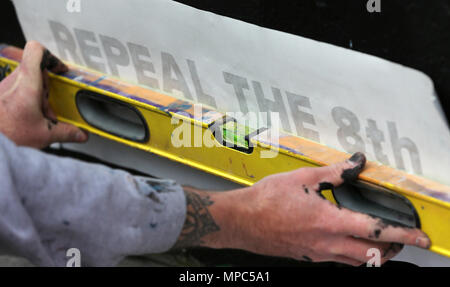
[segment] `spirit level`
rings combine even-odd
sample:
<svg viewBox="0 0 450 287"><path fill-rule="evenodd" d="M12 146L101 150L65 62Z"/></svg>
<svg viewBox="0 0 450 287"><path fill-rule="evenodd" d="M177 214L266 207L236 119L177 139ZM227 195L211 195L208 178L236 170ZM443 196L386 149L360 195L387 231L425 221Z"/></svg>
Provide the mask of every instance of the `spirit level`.
<svg viewBox="0 0 450 287"><path fill-rule="evenodd" d="M245 185L250 185L268 175L305 167L314 167L328 165L342 161L348 158L347 154L297 136L281 133L274 141L268 129L254 129L245 126L211 108L202 107L200 114L194 112L195 108L194 104L153 90L126 83L80 67L70 66L70 71L62 75L50 74L50 92L49 101L59 120L73 124L96 134L194 167ZM372 162L368 162L357 183L340 187L333 190L323 191L323 195L332 202L351 209L378 217L392 223L404 226L421 228L432 240L431 251L450 257L450 187L439 183ZM0 78L8 75L21 62L22 50L8 46L0 46ZM197 143L195 137L188 138L189 145L175 146L172 140L175 130L185 123L192 135L199 133L202 139L207 139L216 144L213 148L207 146L205 142ZM261 156L274 151L278 154L273 157Z"/></svg>

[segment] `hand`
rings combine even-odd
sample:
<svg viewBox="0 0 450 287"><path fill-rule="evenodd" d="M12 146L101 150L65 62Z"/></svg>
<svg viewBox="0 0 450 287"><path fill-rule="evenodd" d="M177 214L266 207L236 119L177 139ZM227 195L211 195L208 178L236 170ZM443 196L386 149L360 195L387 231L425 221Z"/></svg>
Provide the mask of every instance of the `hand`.
<svg viewBox="0 0 450 287"><path fill-rule="evenodd" d="M183 230L178 243L190 245L198 244L216 248L238 248L265 255L288 257L300 260L319 262L326 261L334 261L356 266L368 262L367 251L371 248L379 248L382 257L381 264L395 256L405 244L426 248L430 247L430 240L421 230L396 227L385 223L379 219L338 207L325 199L319 194L320 190L340 185L345 181L356 180L366 161L364 154L358 153L346 161L332 166L316 168L303 168L285 173L268 176L251 187L224 193L209 193L187 190L188 206L188 225L190 229Z"/></svg>
<svg viewBox="0 0 450 287"><path fill-rule="evenodd" d="M82 142L86 141L88 137L87 133L72 125L64 123L57 123L55 114L51 109L48 102L48 77L47 70L54 73L61 73L66 72L68 68L41 45L37 42L31 41L25 47L21 63L18 68L0 83L0 131L8 137L18 145L23 145L38 148L42 148L47 146L54 142Z"/></svg>

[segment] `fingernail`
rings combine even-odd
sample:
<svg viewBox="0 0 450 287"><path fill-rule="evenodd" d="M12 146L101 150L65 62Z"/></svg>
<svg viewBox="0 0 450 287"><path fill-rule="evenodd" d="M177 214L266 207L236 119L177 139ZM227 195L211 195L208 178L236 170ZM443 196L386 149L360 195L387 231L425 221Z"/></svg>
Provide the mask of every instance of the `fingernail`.
<svg viewBox="0 0 450 287"><path fill-rule="evenodd" d="M363 169L366 163L366 158L364 154L360 152L358 152L354 154L347 160L347 163L349 163L353 165L353 166L344 170L341 176L344 181L347 182L351 182L357 180L360 173Z"/></svg>
<svg viewBox="0 0 450 287"><path fill-rule="evenodd" d="M78 131L76 135L76 141L81 142L83 142L87 140L87 135L86 133L82 131Z"/></svg>
<svg viewBox="0 0 450 287"><path fill-rule="evenodd" d="M425 237L417 237L416 240L416 245L422 248L428 249L430 247L431 243L429 238Z"/></svg>
<svg viewBox="0 0 450 287"><path fill-rule="evenodd" d="M355 164L356 165L360 165L364 166L366 162L366 158L364 154L360 152L355 152L348 160L348 161Z"/></svg>

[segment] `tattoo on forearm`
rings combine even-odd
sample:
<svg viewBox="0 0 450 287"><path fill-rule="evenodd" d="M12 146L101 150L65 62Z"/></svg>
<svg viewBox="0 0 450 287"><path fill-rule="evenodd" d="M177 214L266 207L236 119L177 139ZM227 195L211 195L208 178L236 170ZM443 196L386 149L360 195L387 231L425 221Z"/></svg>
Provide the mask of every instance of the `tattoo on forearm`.
<svg viewBox="0 0 450 287"><path fill-rule="evenodd" d="M219 231L220 227L217 225L209 211L208 207L214 204L208 195L202 195L195 192L185 191L187 206L187 214L183 229L178 240L173 249L178 249L192 246L196 246L202 243L202 238L208 234Z"/></svg>

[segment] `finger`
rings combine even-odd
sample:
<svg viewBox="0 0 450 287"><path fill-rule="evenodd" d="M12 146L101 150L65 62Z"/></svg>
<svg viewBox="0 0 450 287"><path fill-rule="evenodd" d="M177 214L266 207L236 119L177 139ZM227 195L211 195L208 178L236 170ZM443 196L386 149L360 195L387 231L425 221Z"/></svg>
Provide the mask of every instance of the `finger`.
<svg viewBox="0 0 450 287"><path fill-rule="evenodd" d="M41 77L41 73L45 70L55 73L62 73L68 71L68 67L43 46L39 43L35 41L31 41L26 44L24 50L23 57L21 62L21 66L27 70L28 74L31 78L31 80L37 80Z"/></svg>
<svg viewBox="0 0 450 287"><path fill-rule="evenodd" d="M378 220L378 223L371 227L372 229L369 234L366 238L374 240L382 241L387 242L394 242L403 244L416 246L422 248L428 249L431 245L431 241L425 233L418 229L407 228L403 227L395 226L384 223L382 220Z"/></svg>
<svg viewBox="0 0 450 287"><path fill-rule="evenodd" d="M33 85L39 85L40 89L42 86L42 75L41 64L45 48L39 43L35 41L31 41L26 44L24 50L22 60L20 65L20 69L24 70L27 77L27 81Z"/></svg>
<svg viewBox="0 0 450 287"><path fill-rule="evenodd" d="M378 218L371 217L365 214L354 212L346 208L342 208L334 212L332 216L336 220L333 220L334 228L339 233L367 239L374 241L387 242L393 242L425 248L429 248L431 244L430 240L427 235L418 229L396 226L394 226Z"/></svg>
<svg viewBox="0 0 450 287"><path fill-rule="evenodd" d="M60 122L56 124L49 121L49 124L53 126L49 129L50 135L50 143L59 142L85 142L88 138L88 134L82 130L77 127L67 123L62 123Z"/></svg>
<svg viewBox="0 0 450 287"><path fill-rule="evenodd" d="M369 259L368 251L372 249L377 249L380 253L380 259L382 259L382 263L387 261L396 255L401 251L403 245L395 243L381 242L377 242L364 239L351 237L349 236L342 240L336 240L333 244L332 253L350 258L361 262L365 262Z"/></svg>
<svg viewBox="0 0 450 287"><path fill-rule="evenodd" d="M366 158L364 154L359 152L354 154L346 161L331 165L314 169L314 173L313 177L318 183L317 190L328 189L341 184L345 181L351 182L357 180L360 173L364 168L366 162Z"/></svg>

